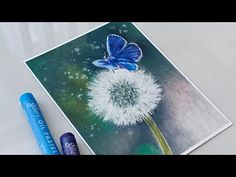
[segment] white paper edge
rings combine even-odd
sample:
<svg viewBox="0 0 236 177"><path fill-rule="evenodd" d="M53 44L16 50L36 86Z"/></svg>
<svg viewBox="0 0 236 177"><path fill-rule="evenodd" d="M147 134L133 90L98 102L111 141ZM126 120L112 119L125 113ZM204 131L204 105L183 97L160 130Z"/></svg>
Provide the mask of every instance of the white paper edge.
<svg viewBox="0 0 236 177"><path fill-rule="evenodd" d="M197 143L193 146L188 148L188 149L181 153L180 155L185 155L189 153L198 147L202 145L224 130L232 125L232 123L219 108L217 108L215 104L209 100L209 98L195 85L168 57L161 51L157 45L152 42L142 31L137 25L132 22L133 25L144 35L159 52L176 68L178 72L180 72L189 83L206 99L228 122L228 123L221 128L214 132L213 133ZM39 83L41 87L42 87L49 97L57 107L60 111L64 117L65 117L72 127L77 133L82 140L92 153L94 156L95 154L91 148L84 139L81 135L61 109L51 96L46 89L42 84L31 70L26 63L26 62L31 60L54 49L63 45L71 41L97 29L109 23L110 22L107 22L92 29L73 38L64 42L64 43L58 45L52 48L38 54L30 58L23 61L23 62L30 72Z"/></svg>

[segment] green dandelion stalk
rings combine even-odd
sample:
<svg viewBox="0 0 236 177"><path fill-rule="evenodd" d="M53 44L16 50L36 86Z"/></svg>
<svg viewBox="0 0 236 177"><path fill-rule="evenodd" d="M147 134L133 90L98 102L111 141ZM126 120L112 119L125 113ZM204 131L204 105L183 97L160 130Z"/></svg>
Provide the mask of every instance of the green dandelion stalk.
<svg viewBox="0 0 236 177"><path fill-rule="evenodd" d="M145 116L144 119L145 123L147 124L151 131L155 139L158 143L158 144L162 151L164 155L172 155L173 153L164 136L159 128L151 116Z"/></svg>

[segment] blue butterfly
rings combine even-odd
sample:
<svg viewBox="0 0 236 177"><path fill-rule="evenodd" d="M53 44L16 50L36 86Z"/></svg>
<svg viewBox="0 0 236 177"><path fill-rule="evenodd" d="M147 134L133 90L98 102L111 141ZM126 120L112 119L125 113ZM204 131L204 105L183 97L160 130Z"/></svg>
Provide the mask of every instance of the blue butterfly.
<svg viewBox="0 0 236 177"><path fill-rule="evenodd" d="M138 65L136 63L142 59L143 55L142 51L140 48L137 44L133 43L128 43L125 39L118 35L114 34L111 34L107 36L107 40L106 41L107 45L108 57L101 59L93 61L93 63L95 66L109 69L113 70L115 69L124 68L130 71L134 71L138 69Z"/></svg>

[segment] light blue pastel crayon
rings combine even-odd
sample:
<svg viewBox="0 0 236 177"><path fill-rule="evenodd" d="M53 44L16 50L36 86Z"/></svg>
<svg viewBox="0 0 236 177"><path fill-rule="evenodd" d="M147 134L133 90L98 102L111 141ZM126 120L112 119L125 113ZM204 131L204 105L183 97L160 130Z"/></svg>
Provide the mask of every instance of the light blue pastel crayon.
<svg viewBox="0 0 236 177"><path fill-rule="evenodd" d="M30 93L23 93L25 94L21 95L20 100L22 106L26 114L26 116L31 127L37 142L41 150L44 155L59 155L60 153L56 145L50 132L42 114L40 110L36 100L32 94Z"/></svg>

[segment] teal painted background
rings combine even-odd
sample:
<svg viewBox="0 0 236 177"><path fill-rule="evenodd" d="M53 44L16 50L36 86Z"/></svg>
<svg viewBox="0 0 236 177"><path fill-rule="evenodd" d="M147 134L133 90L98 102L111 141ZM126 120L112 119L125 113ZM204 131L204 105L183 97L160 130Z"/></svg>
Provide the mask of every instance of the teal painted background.
<svg viewBox="0 0 236 177"><path fill-rule="evenodd" d="M139 67L151 73L156 78L163 89L163 99L153 115L153 118L162 131L174 154L180 154L206 137L227 123L228 123L181 74L141 33L132 23L109 23L97 29L26 62L28 66L46 89L88 144L96 154L162 154L148 127L144 122L133 126L123 127L118 127L110 123L104 122L101 118L92 114L87 105L87 84L100 69L92 65L92 61L103 58L106 47L106 39L107 35L112 33L120 35L128 41L137 43L143 51L143 59L138 63Z"/></svg>

